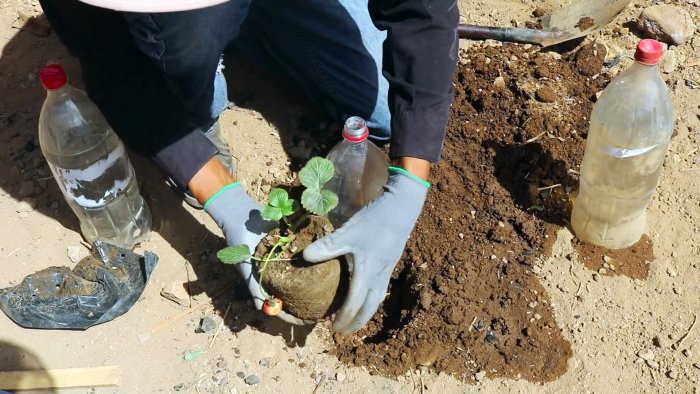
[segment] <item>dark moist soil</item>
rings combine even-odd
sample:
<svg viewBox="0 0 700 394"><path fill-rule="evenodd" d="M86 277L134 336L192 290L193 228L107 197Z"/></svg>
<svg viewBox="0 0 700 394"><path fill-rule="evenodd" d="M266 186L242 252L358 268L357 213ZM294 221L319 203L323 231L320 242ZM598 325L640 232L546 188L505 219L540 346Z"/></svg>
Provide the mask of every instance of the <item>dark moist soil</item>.
<svg viewBox="0 0 700 394"><path fill-rule="evenodd" d="M605 51L602 45L588 45L561 58L513 44L500 47L477 46L462 54L455 81L455 98L441 161L430 174L433 182L424 209L390 284L390 294L368 325L353 336L334 336L338 358L348 363L366 366L373 373L396 377L421 365L473 382L475 372L486 371L488 377L522 378L536 382L550 382L565 373L572 350L555 321L547 293L532 271L533 264L549 256L558 230L568 223L572 193L578 185L578 170L583 154L589 116L597 93L607 84L609 78L602 70Z"/></svg>
<svg viewBox="0 0 700 394"><path fill-rule="evenodd" d="M300 319L310 322L314 322L332 313L339 308L340 304L345 297L349 276L347 270L347 264L336 258L322 263L314 264L309 263L304 260L302 254L304 248L313 242L333 232L334 228L327 219L315 216L311 216L305 226L294 235L294 240L288 246L288 252L280 258L293 260L269 262L263 277L263 286L268 293L280 298L283 302L283 309ZM256 249L256 257L266 256L279 239L280 229L275 229L263 239Z"/></svg>
<svg viewBox="0 0 700 394"><path fill-rule="evenodd" d="M648 276L650 263L654 260L653 247L652 241L647 235L643 235L640 241L628 248L616 250L611 250L603 247L581 242L575 239L572 242L576 251L578 256L578 260L591 270L598 272L603 275L613 276L616 275L623 275L635 279L645 280Z"/></svg>

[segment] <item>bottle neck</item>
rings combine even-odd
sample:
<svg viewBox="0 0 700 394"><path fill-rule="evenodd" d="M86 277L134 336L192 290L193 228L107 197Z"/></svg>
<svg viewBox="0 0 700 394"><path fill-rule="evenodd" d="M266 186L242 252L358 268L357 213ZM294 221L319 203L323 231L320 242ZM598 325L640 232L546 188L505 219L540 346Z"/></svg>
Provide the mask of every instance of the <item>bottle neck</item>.
<svg viewBox="0 0 700 394"><path fill-rule="evenodd" d="M56 89L46 89L48 98L49 97L58 97L67 95L70 90L70 85L67 83Z"/></svg>

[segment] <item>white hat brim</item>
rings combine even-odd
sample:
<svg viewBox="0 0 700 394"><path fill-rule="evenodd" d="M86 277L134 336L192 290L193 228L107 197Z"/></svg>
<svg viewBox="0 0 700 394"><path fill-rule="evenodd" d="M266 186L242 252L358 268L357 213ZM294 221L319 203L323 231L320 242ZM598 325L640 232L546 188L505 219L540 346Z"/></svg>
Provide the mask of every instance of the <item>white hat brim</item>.
<svg viewBox="0 0 700 394"><path fill-rule="evenodd" d="M225 2L229 0L80 0L83 2L95 6L119 11L142 12L169 12L190 10L207 7Z"/></svg>

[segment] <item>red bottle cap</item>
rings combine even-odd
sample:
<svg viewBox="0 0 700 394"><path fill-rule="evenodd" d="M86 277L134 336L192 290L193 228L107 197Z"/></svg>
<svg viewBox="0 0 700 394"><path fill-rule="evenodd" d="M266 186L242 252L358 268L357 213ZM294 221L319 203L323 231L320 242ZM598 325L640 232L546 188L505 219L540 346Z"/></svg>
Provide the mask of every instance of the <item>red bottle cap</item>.
<svg viewBox="0 0 700 394"><path fill-rule="evenodd" d="M654 65L658 64L662 56L663 52L663 48L660 42L656 40L652 39L642 39L638 44L636 48L635 56L635 60L642 64L649 65Z"/></svg>
<svg viewBox="0 0 700 394"><path fill-rule="evenodd" d="M60 65L56 64L49 64L40 70L39 75L42 84L46 89L51 90L57 89L65 85L67 81L67 77L64 71Z"/></svg>

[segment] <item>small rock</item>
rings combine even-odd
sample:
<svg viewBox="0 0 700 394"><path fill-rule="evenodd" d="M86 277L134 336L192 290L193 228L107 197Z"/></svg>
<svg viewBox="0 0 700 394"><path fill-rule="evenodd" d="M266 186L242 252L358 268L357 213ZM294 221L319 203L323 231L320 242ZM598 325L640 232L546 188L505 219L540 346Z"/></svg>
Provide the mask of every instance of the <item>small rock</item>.
<svg viewBox="0 0 700 394"><path fill-rule="evenodd" d="M592 276L593 280L597 282L600 281L601 277L600 273L594 272Z"/></svg>
<svg viewBox="0 0 700 394"><path fill-rule="evenodd" d="M502 89L506 87L506 85L505 81L503 77L499 76L494 81L494 86L497 88Z"/></svg>
<svg viewBox="0 0 700 394"><path fill-rule="evenodd" d="M498 339L494 333L493 331L489 331L485 337L485 340L489 343L495 343L499 340Z"/></svg>
<svg viewBox="0 0 700 394"><path fill-rule="evenodd" d="M174 386L173 385L173 389L176 391L180 391L183 390L184 386L184 384L182 383L180 383Z"/></svg>
<svg viewBox="0 0 700 394"><path fill-rule="evenodd" d="M32 180L29 180L22 182L18 193L20 198L24 198L29 197L33 195L35 186L33 181Z"/></svg>
<svg viewBox="0 0 700 394"><path fill-rule="evenodd" d="M245 379L245 373L242 371L240 371L236 373L237 376L242 379Z"/></svg>
<svg viewBox="0 0 700 394"><path fill-rule="evenodd" d="M683 356L687 357L691 357L692 356L692 352L688 349L684 349L682 352Z"/></svg>
<svg viewBox="0 0 700 394"><path fill-rule="evenodd" d="M599 274L601 275L605 275L607 272L608 271L604 268L600 268L598 271Z"/></svg>
<svg viewBox="0 0 700 394"><path fill-rule="evenodd" d="M700 363L695 363L694 362L693 367L700 370Z"/></svg>
<svg viewBox="0 0 700 394"><path fill-rule="evenodd" d="M82 258L81 248L80 245L71 245L67 247L67 255L70 260L74 263L78 263Z"/></svg>
<svg viewBox="0 0 700 394"><path fill-rule="evenodd" d="M676 70L677 66L676 53L672 50L667 50L664 54L659 64L660 71L666 74L671 74Z"/></svg>
<svg viewBox="0 0 700 394"><path fill-rule="evenodd" d="M36 199L30 198L25 198L17 204L16 208L16 212L20 213L25 212L30 212L35 210L37 206L37 202Z"/></svg>
<svg viewBox="0 0 700 394"><path fill-rule="evenodd" d="M341 382L345 381L347 377L346 376L345 374L341 372L337 372L335 375L335 380L339 382Z"/></svg>
<svg viewBox="0 0 700 394"><path fill-rule="evenodd" d="M664 338L658 335L654 337L652 341L655 346L661 348L666 348L670 346L670 343Z"/></svg>
<svg viewBox="0 0 700 394"><path fill-rule="evenodd" d="M476 380L480 382L481 381L485 378L486 374L486 371L482 371L484 370L477 372L474 376Z"/></svg>
<svg viewBox="0 0 700 394"><path fill-rule="evenodd" d="M537 301L533 301L528 304L529 309L530 308L535 308L538 304L538 302Z"/></svg>
<svg viewBox="0 0 700 394"><path fill-rule="evenodd" d="M637 356L645 360L645 361L649 361L654 359L654 354L652 350L646 348L641 350L637 353Z"/></svg>
<svg viewBox="0 0 700 394"><path fill-rule="evenodd" d="M271 185L267 184L263 184L261 187L261 191L267 194L268 193L269 193L271 189Z"/></svg>
<svg viewBox="0 0 700 394"><path fill-rule="evenodd" d="M658 370L659 366L659 365L656 361L650 360L646 360L646 365L655 370Z"/></svg>
<svg viewBox="0 0 700 394"><path fill-rule="evenodd" d="M646 8L641 14L638 21L639 27L651 37L669 44L678 45L682 44L693 36L695 29L695 24L690 14L682 8L670 5L657 5Z"/></svg>
<svg viewBox="0 0 700 394"><path fill-rule="evenodd" d="M265 358L264 358L259 361L259 365L264 367L268 367L270 366L272 361L271 358L267 357Z"/></svg>
<svg viewBox="0 0 700 394"><path fill-rule="evenodd" d="M538 89L535 94L537 100L538 100L542 102L548 103L556 101L556 97L557 97L555 92L552 88L548 87L545 86Z"/></svg>
<svg viewBox="0 0 700 394"><path fill-rule="evenodd" d="M608 264L612 262L613 260L612 258L606 255L604 256L603 257L603 261Z"/></svg>
<svg viewBox="0 0 700 394"><path fill-rule="evenodd" d="M667 375L670 379L674 380L678 378L678 372L674 369L670 369L667 371Z"/></svg>
<svg viewBox="0 0 700 394"><path fill-rule="evenodd" d="M210 317L206 316L206 317L201 318L199 327L195 330L195 332L200 333L206 333L211 331L215 329L216 327L216 322Z"/></svg>
<svg viewBox="0 0 700 394"><path fill-rule="evenodd" d="M678 276L678 272L675 268L671 267L670 266L667 270L667 274L671 277L676 277Z"/></svg>
<svg viewBox="0 0 700 394"><path fill-rule="evenodd" d="M244 380L246 384L251 385L259 384L260 382L260 378L256 375L251 375L247 377Z"/></svg>
<svg viewBox="0 0 700 394"><path fill-rule="evenodd" d="M190 307L190 302L189 295L186 290L184 284L180 282L172 282L167 285L161 289L160 295L163 297L180 305Z"/></svg>

